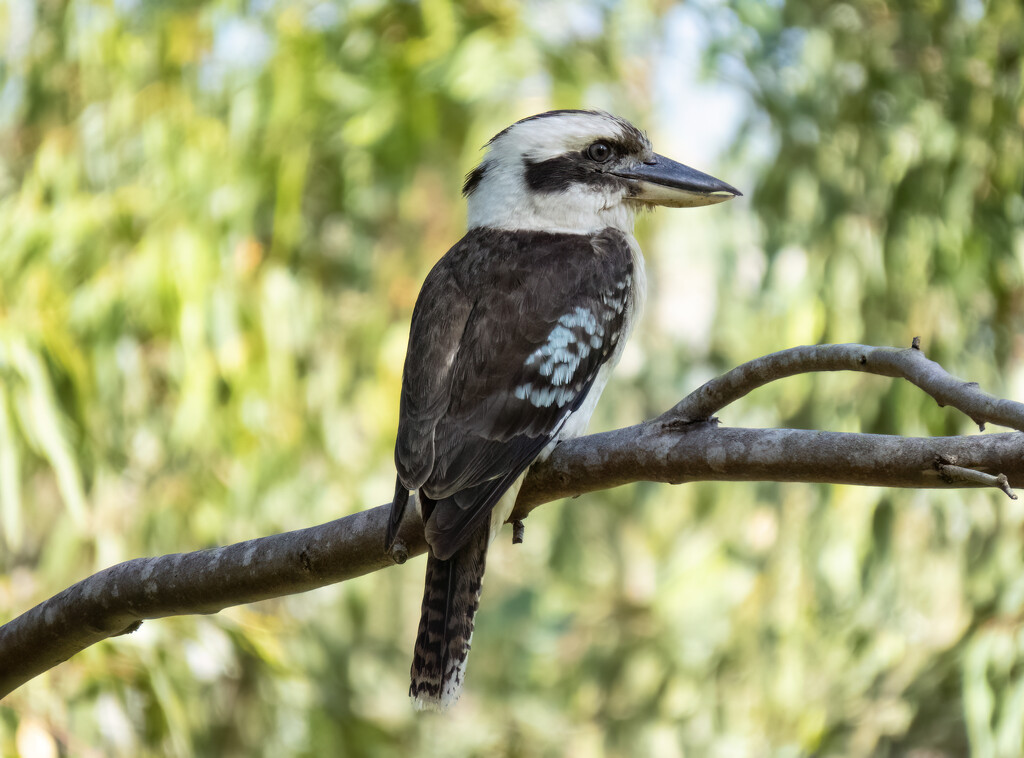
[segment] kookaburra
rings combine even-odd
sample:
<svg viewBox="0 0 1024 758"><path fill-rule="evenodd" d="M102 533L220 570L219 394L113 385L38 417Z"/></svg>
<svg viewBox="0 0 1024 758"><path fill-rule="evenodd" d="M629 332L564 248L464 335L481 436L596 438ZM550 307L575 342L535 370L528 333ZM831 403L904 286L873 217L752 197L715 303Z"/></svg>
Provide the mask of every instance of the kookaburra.
<svg viewBox="0 0 1024 758"><path fill-rule="evenodd" d="M424 596L411 673L410 694L418 708L445 709L459 697L478 604L488 545L510 514L528 466L547 455L559 441L582 434L643 306L646 288L643 256L633 235L635 213L650 206L693 207L719 203L742 194L726 183L655 153L645 134L624 120L602 112L559 110L528 117L499 132L489 143L483 161L468 174L462 191L468 201L468 232L428 273L414 309L404 370L395 458L398 474L385 545L393 548L411 492L420 510L429 549Z"/></svg>

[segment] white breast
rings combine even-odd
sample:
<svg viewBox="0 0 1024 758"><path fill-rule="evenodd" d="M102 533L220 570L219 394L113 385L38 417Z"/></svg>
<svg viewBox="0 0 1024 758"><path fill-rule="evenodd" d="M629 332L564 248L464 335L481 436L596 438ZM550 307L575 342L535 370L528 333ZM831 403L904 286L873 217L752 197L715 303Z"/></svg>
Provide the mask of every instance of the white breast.
<svg viewBox="0 0 1024 758"><path fill-rule="evenodd" d="M627 309L618 341L613 352L599 370L591 389L581 406L567 418L556 437L543 450L537 460L545 460L559 441L576 437L585 434L594 411L613 370L619 361L637 320L642 313L646 300L647 284L643 254L633 235L629 232L626 236L632 254L633 270L631 290L631 305Z"/></svg>

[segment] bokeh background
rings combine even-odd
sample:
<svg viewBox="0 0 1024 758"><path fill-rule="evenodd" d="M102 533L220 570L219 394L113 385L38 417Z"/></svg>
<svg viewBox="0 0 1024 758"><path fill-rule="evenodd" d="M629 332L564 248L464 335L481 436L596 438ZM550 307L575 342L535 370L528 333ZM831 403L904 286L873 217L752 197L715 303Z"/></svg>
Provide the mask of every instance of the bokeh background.
<svg viewBox="0 0 1024 758"><path fill-rule="evenodd" d="M1019 0L530 1L154 2L147 0L1 0L0 14L0 621L10 618L88 574L128 558L199 549L321 522L389 500L401 368L411 311L421 278L464 230L460 183L490 136L515 119L553 107L604 107L647 128L659 151L736 184L747 195L722 207L653 213L638 224L653 289L647 313L592 425L611 429L658 414L710 376L771 350L828 340L905 346L918 334L929 356L994 393L1024 400L1024 12ZM448 716L414 715L405 695L422 582L423 559L338 586L203 617L165 619L93 647L13 693L0 707L0 754L31 756L915 756L1020 756L1024 750L1024 506L991 491L913 492L791 484L636 485L538 509L519 548L502 539L492 550L464 698ZM919 435L977 433L964 418L902 383L856 374L797 377L760 390L721 414L725 423Z"/></svg>

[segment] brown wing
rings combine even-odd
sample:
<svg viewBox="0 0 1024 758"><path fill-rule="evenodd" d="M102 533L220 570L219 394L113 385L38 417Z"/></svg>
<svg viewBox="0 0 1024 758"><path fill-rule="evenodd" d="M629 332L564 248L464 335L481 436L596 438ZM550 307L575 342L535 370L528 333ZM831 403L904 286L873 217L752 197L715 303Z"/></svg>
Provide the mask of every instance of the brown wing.
<svg viewBox="0 0 1024 758"><path fill-rule="evenodd" d="M610 230L596 236L474 230L447 253L428 277L417 301L405 367L396 458L401 485L420 490L429 543L438 558L452 554L488 515L495 502L555 436L570 414L579 408L618 341L631 288L632 258L623 234Z"/></svg>

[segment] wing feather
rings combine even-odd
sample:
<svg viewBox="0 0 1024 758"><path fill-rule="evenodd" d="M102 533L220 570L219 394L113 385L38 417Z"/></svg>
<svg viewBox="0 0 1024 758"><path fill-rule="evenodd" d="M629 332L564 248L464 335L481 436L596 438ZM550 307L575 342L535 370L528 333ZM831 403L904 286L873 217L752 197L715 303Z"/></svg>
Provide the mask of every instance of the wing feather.
<svg viewBox="0 0 1024 758"><path fill-rule="evenodd" d="M464 331L473 310L473 301L457 284L449 266L436 265L427 276L414 309L404 370L400 406L400 416L395 455L399 478L408 489L417 489L427 480L434 465L434 429L446 414L450 402L456 358L462 346Z"/></svg>
<svg viewBox="0 0 1024 758"><path fill-rule="evenodd" d="M428 539L436 555L452 554L485 518L501 495L535 459L589 394L600 368L616 349L628 305L633 258L624 235L610 229L597 236L478 229L472 231L442 258L426 280L416 306L405 368L396 459L400 480L411 489L420 488Z"/></svg>

